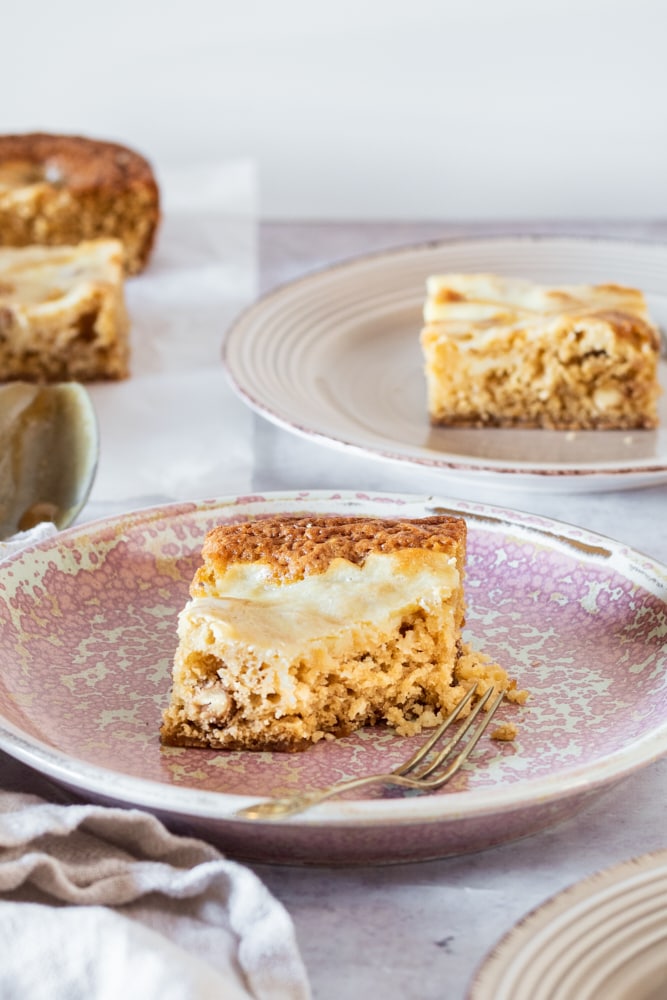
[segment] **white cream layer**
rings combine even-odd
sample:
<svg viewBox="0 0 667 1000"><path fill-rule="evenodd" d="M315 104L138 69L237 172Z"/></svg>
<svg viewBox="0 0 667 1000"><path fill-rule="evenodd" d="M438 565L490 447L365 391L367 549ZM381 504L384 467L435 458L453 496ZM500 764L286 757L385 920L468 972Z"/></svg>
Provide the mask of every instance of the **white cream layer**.
<svg viewBox="0 0 667 1000"><path fill-rule="evenodd" d="M122 264L122 245L116 240L101 239L84 242L75 247L44 247L0 248L0 305L6 305L18 310L23 306L31 315L46 314L54 309L59 310L85 293L91 285L100 283L119 284Z"/></svg>
<svg viewBox="0 0 667 1000"><path fill-rule="evenodd" d="M325 573L311 575L293 583L276 584L271 578L268 569L260 564L235 564L224 578L224 594L218 597L202 597L191 600L181 612L179 628L180 635L207 626L216 640L245 644L254 649L293 654L310 642L336 635L361 624L384 628L396 627L404 615L418 608L434 611L457 590L460 580L455 558L435 551L405 550L397 553L371 553L361 566L342 559L333 560Z"/></svg>
<svg viewBox="0 0 667 1000"><path fill-rule="evenodd" d="M612 284L547 286L520 279L484 274L431 275L427 280L426 319L456 318L471 318L471 313L478 311L477 319L485 319L490 312L515 309L544 316L575 312L613 310L630 313L648 320L647 305L640 290Z"/></svg>
<svg viewBox="0 0 667 1000"><path fill-rule="evenodd" d="M429 337L456 340L460 349L473 348L487 348L493 341L506 339L516 328L520 328L528 339L552 338L561 330L563 322L576 322L580 319L586 330L603 339L615 336L606 313L625 313L651 324L644 296L637 290L614 285L568 285L549 287L518 279L512 279L482 274L432 275L427 281L427 297L424 307L424 317Z"/></svg>

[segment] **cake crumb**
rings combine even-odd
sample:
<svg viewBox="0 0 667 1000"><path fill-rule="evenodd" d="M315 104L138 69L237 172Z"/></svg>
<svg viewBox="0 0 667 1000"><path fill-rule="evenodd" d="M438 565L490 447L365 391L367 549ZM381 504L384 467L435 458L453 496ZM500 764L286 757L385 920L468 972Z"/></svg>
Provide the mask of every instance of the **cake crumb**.
<svg viewBox="0 0 667 1000"><path fill-rule="evenodd" d="M513 741L516 737L518 731L517 726L513 723L502 723L493 730L491 734L491 739L507 742Z"/></svg>
<svg viewBox="0 0 667 1000"><path fill-rule="evenodd" d="M517 689L515 680L510 680L509 686L505 693L506 699L512 703L517 704L521 706L525 705L530 695L529 691L524 689Z"/></svg>

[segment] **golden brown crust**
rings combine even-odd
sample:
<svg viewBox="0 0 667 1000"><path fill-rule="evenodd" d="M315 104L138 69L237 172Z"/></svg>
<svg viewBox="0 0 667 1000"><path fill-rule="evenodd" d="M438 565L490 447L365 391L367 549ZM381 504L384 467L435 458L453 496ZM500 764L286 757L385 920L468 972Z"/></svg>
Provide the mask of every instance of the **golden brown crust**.
<svg viewBox="0 0 667 1000"><path fill-rule="evenodd" d="M624 423L614 420L597 417L585 420L580 417L564 418L554 418L545 413L531 419L520 416L503 418L493 415L485 414L470 417L455 415L451 417L447 416L440 418L430 416L430 425L435 428L442 427L468 429L494 428L501 429L536 429L566 431L597 430L654 430L658 425L657 419L650 417L633 418Z"/></svg>
<svg viewBox="0 0 667 1000"><path fill-rule="evenodd" d="M164 746L194 748L217 749L228 751L252 751L288 753L294 753L304 751L312 745L312 741L308 739L292 740L265 740L260 737L237 740L222 737L217 739L207 731L203 736L187 735L173 726L170 721L164 720L160 730L160 741ZM350 735L352 729L336 735L343 736Z"/></svg>
<svg viewBox="0 0 667 1000"><path fill-rule="evenodd" d="M110 237L120 239L124 248L124 266L128 274L137 274L146 266L153 246L160 217L160 199L158 186L149 162L135 151L116 143L76 136L29 133L0 136L0 245L16 247L31 245L72 245L87 239Z"/></svg>
<svg viewBox="0 0 667 1000"><path fill-rule="evenodd" d="M0 136L0 162L24 162L45 170L46 177L50 168L63 177L63 182L74 191L87 191L101 188L118 192L136 185L152 189L157 197L157 187L151 166L145 158L136 152L120 144L78 136L60 135L44 133L27 133Z"/></svg>
<svg viewBox="0 0 667 1000"><path fill-rule="evenodd" d="M406 549L426 549L451 552L462 557L465 548L466 526L462 518L443 516L401 520L365 517L278 515L247 522L218 526L208 533L202 548L204 567L197 573L193 582L193 592L213 573L222 574L231 563L266 563L277 578L294 581L311 574L323 573L334 559L341 558L360 565L371 552L393 552Z"/></svg>

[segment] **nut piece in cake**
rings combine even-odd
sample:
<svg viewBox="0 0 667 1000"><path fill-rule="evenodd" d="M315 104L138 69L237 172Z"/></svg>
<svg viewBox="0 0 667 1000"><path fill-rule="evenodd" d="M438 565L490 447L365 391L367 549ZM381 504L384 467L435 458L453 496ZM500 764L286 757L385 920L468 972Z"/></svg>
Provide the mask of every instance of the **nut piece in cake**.
<svg viewBox="0 0 667 1000"><path fill-rule="evenodd" d="M477 680L479 695L491 686L511 690L512 683L502 669L470 651L461 641L464 612L463 580L467 526L461 518L445 516L402 521L370 518L287 516L221 526L209 532L202 549L203 563L192 580L189 602L180 614L170 703L164 714L161 736L164 744L228 749L299 750L326 737L343 736L363 726L386 722L405 735L438 722Z"/></svg>
<svg viewBox="0 0 667 1000"><path fill-rule="evenodd" d="M48 247L0 248L0 380L55 381L87 381L125 378L128 374L128 337L129 325L124 296L121 244L115 240L93 240L71 247Z"/></svg>
<svg viewBox="0 0 667 1000"><path fill-rule="evenodd" d="M117 238L123 245L123 260L126 273L135 275L147 265L160 216L159 190L150 164L136 152L118 144L75 136L30 133L0 136L0 246L72 245L85 240L100 238Z"/></svg>
<svg viewBox="0 0 667 1000"><path fill-rule="evenodd" d="M433 425L464 426L533 427L564 429L613 429L652 428L657 425L659 335L648 314L642 292L612 284L551 287L485 274L446 274L428 278L421 343L424 356L429 415Z"/></svg>

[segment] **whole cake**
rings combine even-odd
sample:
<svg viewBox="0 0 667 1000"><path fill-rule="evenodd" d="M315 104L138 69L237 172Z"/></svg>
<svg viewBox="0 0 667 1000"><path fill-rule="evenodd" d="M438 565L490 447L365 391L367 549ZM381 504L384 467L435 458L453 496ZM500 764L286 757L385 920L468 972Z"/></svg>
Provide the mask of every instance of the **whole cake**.
<svg viewBox="0 0 667 1000"><path fill-rule="evenodd" d="M118 238L123 245L124 267L127 274L136 274L146 266L153 245L160 214L158 187L149 162L136 152L122 145L83 137L30 133L0 136L0 245L18 247L32 244L49 245L72 245L81 241L104 237Z"/></svg>
<svg viewBox="0 0 667 1000"><path fill-rule="evenodd" d="M92 240L70 247L46 247L0 248L0 381L21 379L38 382L112 380L126 377L128 373L128 341L129 323L124 297L122 245L116 240Z"/></svg>
<svg viewBox="0 0 667 1000"><path fill-rule="evenodd" d="M421 342L424 358L430 420L434 425L459 426L534 427L562 429L617 429L654 428L657 424L659 334L648 313L642 292L613 284L548 287L521 280L482 274L445 274L428 278Z"/></svg>
<svg viewBox="0 0 667 1000"><path fill-rule="evenodd" d="M444 516L407 520L322 516L267 517L213 528L203 543L202 562L190 586L191 598L180 614L170 702L163 716L161 735L164 744L229 749L300 750L322 739L345 735L365 725L386 722L405 735L438 723L477 681L477 696L492 686L507 691L511 700L521 700L505 671L462 643L466 525L462 518Z"/></svg>

